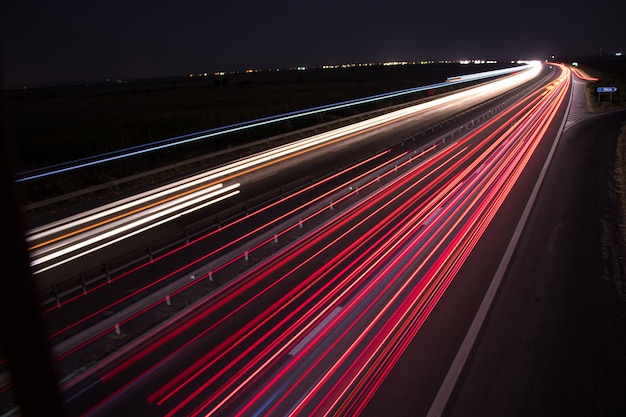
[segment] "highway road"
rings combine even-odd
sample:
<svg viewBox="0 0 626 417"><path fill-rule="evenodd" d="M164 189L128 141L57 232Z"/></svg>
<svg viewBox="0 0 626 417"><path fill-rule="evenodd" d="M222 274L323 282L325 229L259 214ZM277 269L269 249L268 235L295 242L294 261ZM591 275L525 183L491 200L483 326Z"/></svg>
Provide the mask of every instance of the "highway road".
<svg viewBox="0 0 626 417"><path fill-rule="evenodd" d="M372 415L389 414L390 402L377 400L391 386L395 373L405 370L419 376L424 391L417 396L426 412L462 333L493 274L488 273L499 262L526 199L551 148L569 97L570 73L565 69L525 98L449 146L428 150L414 159L411 154L389 170L386 182L377 177L336 205L334 215L280 251L214 291L210 295L68 385L64 395L73 414L212 415L354 415L379 410ZM423 338L433 331L434 323L446 323L437 333L454 342L434 345ZM427 367L401 366L415 355L415 348L433 355L421 355ZM446 321L430 318L444 314Z"/></svg>
<svg viewBox="0 0 626 417"><path fill-rule="evenodd" d="M316 136L324 145L306 143L289 158L276 152L277 162L238 161L223 172L211 172L207 178L194 177L194 192L182 184L172 184L161 191L167 215L157 210L149 215L131 207L132 198L113 224L108 217L87 221L123 227L128 209L146 224L180 214L171 204L170 190L189 203L195 191L229 204L247 193L252 194L323 166L344 166L326 178L320 177L295 193L253 209L249 215L223 225L193 242L117 277L114 285L102 285L45 307L57 366L63 371L63 392L72 414L107 415L111 413L154 415L232 415L287 414L382 415L395 405L394 416L408 411L425 415L497 267L555 138L568 101L569 72L557 65L544 65L544 71L533 76L517 98L505 98L512 86L501 86L504 90L467 90L435 102L340 131ZM414 132L495 94L504 98L492 102L499 111L489 111L489 117L460 121L446 141L416 138ZM81 368L87 358L116 343L121 347L93 367ZM372 153L373 143L386 144L391 136L411 139ZM88 226L78 243L107 233ZM390 392L416 399L406 408L406 398L387 397ZM142 336L130 341L133 325ZM287 238L278 252L270 246ZM122 331L117 336L112 325L121 323ZM419 380L406 382L403 372ZM402 387L421 388L418 395ZM121 241L110 247L125 250ZM219 279L229 270L230 279ZM345 165L346 154L353 162Z"/></svg>
<svg viewBox="0 0 626 417"><path fill-rule="evenodd" d="M89 339L94 340L108 332L112 326L126 323L131 317L148 309L152 305L182 292L198 292L197 287L203 287L202 291L210 291L214 283L189 284L189 277L206 273L211 269L218 283L223 275L219 270L236 260L244 258L244 250L257 251L261 245L272 246L273 235L282 236L288 231L277 226L282 222L292 221L290 228L304 218L306 227L321 208L350 191L347 182L353 187L365 182L367 177L378 178L390 167L412 156L407 154L408 144L423 153L442 144L440 137L433 146L414 138L391 148L386 147L378 153L370 154L358 163L352 162L321 181L316 181L294 193L263 207L251 209L250 214L206 232L180 247L175 247L154 259L149 260L88 288L67 294L60 294L58 299L51 298L43 305L51 330L51 340L55 347L55 355L64 358L67 352ZM329 161L335 161L338 167L345 154L332 148L321 160L314 163L314 158L302 155L297 162L292 162L289 170L275 170L271 176L266 173L262 177L273 179L274 189L294 175L314 179L306 172L312 166L329 165ZM494 113L490 108L478 112L457 129L456 135L491 116L482 113ZM259 186L261 174L255 176L254 186ZM367 144L354 140L363 148L367 148ZM85 329L89 330L90 337L86 340ZM395 132L384 131L384 137ZM406 133L401 130L397 135L401 137ZM302 164L305 157L308 164ZM351 147L350 156L354 153Z"/></svg>
<svg viewBox="0 0 626 417"><path fill-rule="evenodd" d="M370 402L363 415L426 416L591 416L622 416L626 411L626 366L622 353L626 345L623 334L623 303L618 294L624 283L621 254L616 239L615 197L611 189L615 142L626 116L624 111L597 115L590 114L587 109L581 80L575 78L571 107L564 124L564 129L517 244L510 264L505 268L492 305L479 321L474 313L458 322L453 310L463 307L475 283L463 285L461 278L447 292L457 302L445 309L450 299L444 298L403 358ZM490 255L499 259L505 248L495 251L489 242L507 228L506 218L494 220L495 229L485 233L486 248L479 244L467 264L472 280L483 274L495 276L500 262L488 262ZM433 359L443 356L453 365L442 370L432 365ZM478 311L488 286L481 286L480 293L470 311ZM508 210L521 210L526 204L523 198L508 206ZM528 196L534 182L532 178L525 190ZM419 374L426 374L429 380L425 383ZM467 330L478 324L476 333Z"/></svg>
<svg viewBox="0 0 626 417"><path fill-rule="evenodd" d="M101 264L103 259L112 259L138 247L143 242L157 241L166 234L180 233L182 221L190 222L197 216L207 216L207 209L223 207L237 204L276 186L275 175L290 169L293 179L303 175L297 169L306 166L309 173L322 169L319 162L322 154L333 157L325 163L343 161L347 153L353 156L386 146L389 136L408 137L462 110L502 94L537 76L537 67L532 68L481 86L469 89L305 139L213 169L205 173L66 218L29 230L27 237L34 272L43 287L48 288L53 284L84 271L90 265Z"/></svg>
<svg viewBox="0 0 626 417"><path fill-rule="evenodd" d="M616 236L618 221L612 175L616 139L626 119L624 110L607 114L576 116L569 120L552 163L498 297L464 375L444 414L450 416L480 415L485 416L519 415L548 416L622 416L626 414L626 373L623 296L624 283L623 254Z"/></svg>

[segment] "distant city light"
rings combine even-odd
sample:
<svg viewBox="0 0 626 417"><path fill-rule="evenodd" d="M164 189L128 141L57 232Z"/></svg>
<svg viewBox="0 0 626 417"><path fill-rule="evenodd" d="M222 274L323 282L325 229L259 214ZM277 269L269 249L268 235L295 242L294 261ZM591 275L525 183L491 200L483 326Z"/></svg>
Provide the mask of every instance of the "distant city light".
<svg viewBox="0 0 626 417"><path fill-rule="evenodd" d="M492 63L496 63L499 61L493 60L486 60L478 59L475 59L471 60L460 60L459 63L464 65L471 64L479 64ZM510 62L513 63L513 61Z"/></svg>
<svg viewBox="0 0 626 417"><path fill-rule="evenodd" d="M417 65L425 65L438 63L443 64L459 63L462 64L497 64L498 60L470 59L465 60L432 60L410 61L394 61L376 62L354 63L330 64L322 65L318 67L314 66L298 66L285 68L288 70L305 71L312 68L327 69L342 69L359 67L394 66ZM230 72L221 71L213 72L213 76L224 76L228 74L238 74L242 72L249 74L253 73L281 71L281 68L272 68L268 69L248 69L240 71L228 71ZM206 72L202 73L189 73L189 78L200 77L208 77L209 73ZM511 60L510 63L519 63L520 61Z"/></svg>
<svg viewBox="0 0 626 417"><path fill-rule="evenodd" d="M385 66L389 66L406 65L411 64L411 62L405 61L392 61L390 62L385 62L381 65ZM413 63L414 65L414 62Z"/></svg>

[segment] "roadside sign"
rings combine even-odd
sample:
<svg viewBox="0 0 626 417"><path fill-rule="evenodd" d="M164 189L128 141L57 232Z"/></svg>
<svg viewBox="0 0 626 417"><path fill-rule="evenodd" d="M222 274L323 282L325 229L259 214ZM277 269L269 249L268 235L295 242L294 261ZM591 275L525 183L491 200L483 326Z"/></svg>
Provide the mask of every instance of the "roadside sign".
<svg viewBox="0 0 626 417"><path fill-rule="evenodd" d="M600 93L612 93L617 91L617 88L615 87L597 87L597 92Z"/></svg>

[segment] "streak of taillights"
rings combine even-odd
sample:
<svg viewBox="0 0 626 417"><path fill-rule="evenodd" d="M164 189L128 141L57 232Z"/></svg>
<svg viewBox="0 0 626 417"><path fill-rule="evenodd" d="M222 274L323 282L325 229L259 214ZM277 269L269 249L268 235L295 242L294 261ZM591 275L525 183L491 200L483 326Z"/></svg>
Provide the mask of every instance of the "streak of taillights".
<svg viewBox="0 0 626 417"><path fill-rule="evenodd" d="M247 239L259 231L276 223L292 214L312 205L337 191L338 189L345 188L345 184L340 185L325 193L309 201L305 205L294 209L285 214L274 219L259 228L249 232L198 258L189 264L183 266L153 281L148 285L130 293L105 306L100 307L91 313L80 318L63 328L52 333L50 337L54 338L59 336L75 327L87 322L107 311L114 311L115 307L133 298L166 280L181 274L182 272L216 254L223 251L236 244ZM109 332L105 329L102 333L94 335L90 338L74 348L59 355L54 359L61 360L84 348ZM118 325L123 325L148 312L162 301L158 301L151 305L148 305L135 314L120 321ZM206 276L199 277L169 295L173 297L179 293L187 290L191 287L198 284L208 277ZM216 266L212 272L214 273L243 257L243 253L221 265ZM380 169L382 165L373 167L373 168L355 177L352 181L356 180ZM275 202L252 213L249 217L262 212L281 202ZM307 221L324 212L326 209L320 209L302 220ZM273 237L255 247L250 249L250 252L272 242ZM389 152L386 151L360 163L367 163ZM279 235L298 227L298 222L282 231ZM304 192L320 184L321 182L312 185L294 195ZM207 297L205 303L214 302L213 297ZM195 241L198 242L215 233L211 233ZM401 154L390 161L401 159L405 154ZM157 348L158 343L151 346L148 351ZM373 184L378 180L374 180L361 189ZM223 292L216 293L215 297L223 296ZM117 367L117 372L121 371L125 366ZM390 171L380 176L389 175L394 171ZM283 201L292 197L293 195L286 197ZM224 229L233 224L224 225ZM168 338L164 338L161 342L165 342ZM184 327L177 329L182 332ZM127 361L126 366L131 364ZM330 178L324 181L330 180L335 175ZM351 196L347 194L344 198ZM174 336L177 332L170 334ZM389 160L383 163L388 164ZM425 151L423 156L429 151Z"/></svg>
<svg viewBox="0 0 626 417"><path fill-rule="evenodd" d="M564 83L558 94L549 102L550 108L536 111L531 114L541 126L537 130L528 134L523 131L519 132L520 138L515 140L532 142L510 167L510 172L506 175L500 174L495 178L496 182L488 185L486 197L457 236L457 245L450 245L448 251L442 254L438 270L430 272L424 277L438 286L438 294L427 299L429 306L425 314L416 315L417 309L412 305L408 306L416 312L411 315L402 315L402 319L386 334L391 336L394 329L403 329L399 333L404 339L403 344L395 337L383 342L372 343L368 348L373 351L380 350L378 354L370 353L368 349L361 347L364 358L360 361L355 361L352 380L347 381L343 380L343 386L325 387L327 394L315 409L316 415L357 415L391 369L427 316L427 312L431 310L468 255L480 236L518 178L556 113L568 88L568 83ZM400 328L401 323L412 323L411 331ZM422 303L425 301L421 294L416 298L406 297ZM394 349L395 353L389 351Z"/></svg>
<svg viewBox="0 0 626 417"><path fill-rule="evenodd" d="M599 79L595 77L592 77L588 75L579 69L573 66L568 68L578 77L583 80L588 81L598 81Z"/></svg>
<svg viewBox="0 0 626 417"><path fill-rule="evenodd" d="M177 327L173 332L169 333L156 343L149 346L146 350L142 351L142 356L152 350L156 349L160 345L173 337L180 332L182 332L188 325L184 324ZM114 370L109 372L106 376L103 376L103 380L108 380L128 366L133 362L137 361L140 356L136 356L128 361L126 361L119 366L117 366ZM236 287L237 282L232 285L227 288L237 288L237 293L238 292L244 292L241 288ZM193 321L194 322L200 321L205 315L200 316L196 316ZM432 165L437 158L436 156L430 163ZM236 298L237 294L231 294L232 298ZM223 291L217 295L228 294ZM247 282L244 280L237 281L242 282L246 283ZM215 303L216 303L216 300L211 300ZM169 356L173 356L177 353L175 353ZM426 165L429 166L428 162ZM441 156L438 158L442 158Z"/></svg>
<svg viewBox="0 0 626 417"><path fill-rule="evenodd" d="M177 387L174 389L178 390L182 388L183 381L187 379L189 373L185 372L178 378L174 381L167 385ZM376 252L373 258L365 260L358 258L359 262L365 265L370 265L372 261L373 263L377 257L380 256L379 252ZM411 191L410 187L405 189L406 184L400 184L404 189L393 191L396 192L400 192L400 194L407 193ZM431 206L438 200L433 198L430 203L431 207L428 209L431 210L427 213L432 213L435 209ZM340 259L347 255L344 250L343 252L336 256L334 259ZM444 188L439 191L439 195L444 195L450 190ZM435 186L434 182L428 186L420 193L422 193ZM207 355L207 357L216 358L214 351ZM416 182L411 181L413 186L417 186L421 180ZM355 251L355 247L353 245L349 247L349 251ZM371 217L377 213L375 212L381 209L375 211L370 213L371 214L367 217ZM364 208L366 212L371 212L369 206ZM425 213L419 218L428 217ZM381 245L387 240L382 238ZM331 260L326 264L331 264L335 261ZM420 195L419 193L415 195L416 200ZM464 160L462 160L455 165L459 165ZM372 247L378 247L375 243ZM383 200L385 198L384 196L379 199ZM163 390L167 390L167 387L164 387ZM350 281L349 276L346 280ZM277 303L277 305L282 305L281 303ZM449 169L450 170L454 168L454 166ZM389 239L389 241L393 241L393 239ZM423 180L427 179L426 176ZM156 398L158 395L155 395ZM162 402L163 400L159 401Z"/></svg>
<svg viewBox="0 0 626 417"><path fill-rule="evenodd" d="M329 387L325 385L344 362L338 360L298 404L292 414L297 414L301 411L308 415L310 409L304 410L314 396L316 405L313 414L335 410L342 416L346 406L362 407L363 392L359 397L359 401L351 401L355 387L369 386L364 397L370 398L377 385L370 382L365 385L363 377L371 374L373 369L381 376L391 368L408 342L419 328L447 287L515 183L553 118L569 86L565 82L557 95L550 97L550 108L545 108L546 100L536 109L526 115L527 122L509 132L509 143L516 146L508 153L506 158L492 158L492 162L498 169L481 169L481 173L486 179L481 187L475 186L478 179L467 182L466 193L478 193L471 200L473 205L466 207L455 223L446 227L442 242L450 241L426 273L419 268L406 279L405 287L414 280L419 280L418 291L413 291L410 297L404 297L401 306L394 306L394 325L387 324L385 333L378 332L369 345L358 349L365 357L357 361L350 355L357 351L358 342L365 340L365 331L342 356L346 360L351 357L351 372L342 371L341 384ZM256 374L245 376L243 382L229 385L229 391L240 390L256 376L260 368L266 367L277 354L254 366ZM343 306L341 313L334 317L331 323L341 323L343 317L347 316L350 307ZM210 415L233 398L231 394L217 403L213 411L205 411ZM375 354L376 351L389 353L392 346L394 362ZM286 371L282 371L278 377L268 383L268 390L279 382ZM395 305L389 302L386 308L381 310L376 317L380 317ZM437 214L441 218L455 218L450 211ZM374 363L385 363L384 368L370 368ZM211 401L207 401L197 409L198 415ZM322 400L316 396L322 389L327 393ZM399 335L407 335L404 344L400 343ZM309 345L324 338L319 334ZM261 399L265 390L253 398ZM246 410L253 405L253 401L245 406ZM375 319L367 328L375 326ZM430 292L425 292L425 288L431 288ZM253 368L249 363L245 369ZM383 334L388 338L380 340ZM452 236L457 227L461 228ZM369 290L365 288L364 297ZM299 355L305 355L307 349ZM242 370L242 377L247 374ZM326 306L324 312L331 308ZM413 323L409 328L407 323Z"/></svg>
<svg viewBox="0 0 626 417"><path fill-rule="evenodd" d="M159 284L163 281L169 279L217 254L249 238L260 230L277 223L295 213L322 200L328 196L332 195L345 185L341 185L309 201L305 205L292 210L272 220L261 227L245 234L225 244L217 250L210 252L188 264L171 272L164 276L153 281L148 285L125 296L108 305L102 307L59 330L53 333L50 337L57 337L71 329L96 317L105 311L111 311L118 305ZM374 160L389 152L385 151L311 186L285 198L291 198L306 192L322 183L347 172L361 165ZM447 152L427 160L421 165L420 170L425 171L444 158L449 156ZM65 353L56 359L62 359L85 347L85 346L108 332L97 335L74 349ZM198 278L170 295L173 296L201 282L205 277L196 277ZM263 207L251 213L249 217L265 212L281 202L279 201ZM379 165L352 179L352 183L380 169L383 165ZM511 110L509 109L496 117L481 128L484 129L495 123L501 118L506 117ZM147 307L135 315L127 318L120 322L120 325L125 324L139 315L149 311L154 305ZM165 258L180 249L175 249L141 266L150 265ZM214 235L218 231L213 231L189 243L190 246ZM217 272L224 267L244 256L243 252L239 257L234 258L221 266L217 266L212 272ZM325 209L320 210L303 219L304 222L322 213ZM281 231L278 235L283 234L294 228L298 227L297 223ZM240 219L224 226L224 230L246 219ZM261 242L258 246L249 250L251 252L266 244L270 243L272 238L265 242ZM400 154L390 161L383 162L386 164L402 158L405 154ZM460 141L457 147L468 141L475 133ZM375 185L378 179L366 184L360 189ZM343 198L337 199L336 204L352 195L347 194ZM435 150L431 147L419 156L424 157L427 152ZM437 171L431 171L428 175L432 177ZM392 174L391 170L380 177ZM411 162L406 160L400 167ZM140 267L128 272L137 272ZM47 311L52 311L56 307L52 307Z"/></svg>
<svg viewBox="0 0 626 417"><path fill-rule="evenodd" d="M421 166L359 204L337 220L301 242L298 247L255 269L240 283L247 286L258 277L272 276L272 282L280 282L308 261L297 262L298 256L309 246L323 244L315 256L319 256L360 224L370 219L399 195L415 192L413 199L400 206L358 238L340 247L336 255L328 258L318 271L225 341L214 347L179 376L149 396L148 400L162 408L164 415L174 415L199 400L192 415L217 414L225 407L234 407L243 415L272 412L297 390L304 390L290 414L353 415L362 408L402 353L458 271L528 162L562 101L569 84L563 77L561 82L519 112L519 120L489 136L493 143L478 151L469 147L462 141L429 161L440 161L453 156L457 160L434 178L449 178L435 189L427 187L411 189L434 174ZM335 353L340 358L324 370L323 358L344 341L350 341L347 349ZM204 319L219 307L214 305L180 326L181 330ZM324 327L292 355L288 353L323 321ZM237 283L221 299L226 303L244 292ZM237 345L244 347L231 362L218 364ZM286 317L268 329L271 321L282 309L293 308ZM199 335L185 346L165 357L160 363L165 363L199 339ZM302 300L309 289L323 278L329 281L319 289ZM192 380L196 386L184 399L175 399ZM333 270L333 265L350 256L356 257L340 270ZM330 334L337 331L343 336L326 345ZM101 380L107 381L116 376L119 371L109 371ZM271 275L282 266L292 268L279 276ZM304 378L313 378L315 383L303 389ZM367 318L367 322L346 320L346 316ZM159 366L155 365L135 378L135 382ZM314 362L303 365L303 359L315 354ZM416 207L412 205L429 195L427 199ZM258 389L262 376L264 388ZM397 284L393 291L385 291Z"/></svg>

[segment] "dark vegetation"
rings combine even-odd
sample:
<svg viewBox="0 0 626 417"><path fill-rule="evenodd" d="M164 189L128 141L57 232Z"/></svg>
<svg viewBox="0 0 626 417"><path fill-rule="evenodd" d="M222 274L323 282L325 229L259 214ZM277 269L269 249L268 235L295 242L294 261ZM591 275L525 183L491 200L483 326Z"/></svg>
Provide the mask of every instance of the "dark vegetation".
<svg viewBox="0 0 626 417"><path fill-rule="evenodd" d="M603 59L587 60L580 66L590 75L599 79L587 84L588 102L590 108L594 111L599 112L615 110L626 107L626 57L607 57ZM619 258L623 260L626 255L626 118L623 122L621 133L618 138L614 164L613 187L616 194L616 203L615 217L613 226L617 229L616 233L623 256ZM621 298L626 304L626 282L622 275L617 283L617 288ZM612 96L603 92L599 97L596 88L600 86L612 86L618 89ZM626 321L621 329L626 335Z"/></svg>
<svg viewBox="0 0 626 417"><path fill-rule="evenodd" d="M597 78L599 80L586 84L589 109L595 112L604 112L626 108L626 57L620 57L598 57L594 59L585 59L580 62L580 67L589 75ZM621 254L619 258L622 265L621 273L616 274L615 281L616 289L621 299L620 330L622 338L626 338L626 279L623 272L623 261L626 257L626 117L622 123L622 129L620 135L617 139L611 186L611 191L614 198L615 209L610 217L610 224L606 226L610 235L615 235ZM611 95L606 93L598 94L596 89L601 86L617 87L617 91ZM622 352L622 360L625 356L626 352Z"/></svg>
<svg viewBox="0 0 626 417"><path fill-rule="evenodd" d="M229 74L222 76L201 76L33 89L6 92L12 131L16 143L19 172L36 169L204 130L301 109L444 81L447 77L511 66L506 64L441 64L362 67L274 71ZM37 202L153 169L302 128L432 95L434 90L373 104L320 114L195 143L74 172L29 182L24 187L26 202ZM163 175L182 175L190 169L202 169L198 165L188 168L178 167L176 172L169 172ZM215 164L221 161L207 160L203 164Z"/></svg>
<svg viewBox="0 0 626 417"><path fill-rule="evenodd" d="M626 57L622 56L609 56L605 57L584 58L579 61L579 67L588 74L598 79L598 81L594 81L587 84L586 88L589 96L589 102L590 106L593 111L604 111L626 106ZM611 94L607 93L597 93L597 87L616 87L617 91Z"/></svg>

